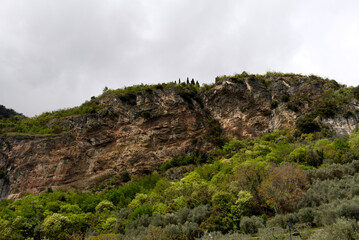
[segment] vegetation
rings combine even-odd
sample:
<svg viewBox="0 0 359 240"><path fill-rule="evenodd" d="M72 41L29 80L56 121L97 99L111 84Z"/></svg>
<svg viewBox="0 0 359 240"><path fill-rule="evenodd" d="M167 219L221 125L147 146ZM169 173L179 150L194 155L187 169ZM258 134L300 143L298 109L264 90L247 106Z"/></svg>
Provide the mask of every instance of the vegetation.
<svg viewBox="0 0 359 240"><path fill-rule="evenodd" d="M106 104L99 104L110 97L118 98L123 103L131 107L137 106L137 96L143 94L150 94L155 91L161 90L162 91L168 88L175 88L178 93L188 105L189 109L193 109L196 104L203 108L203 104L200 95L200 93L211 89L215 84L203 84L201 87L198 82L193 79L190 81L188 77L186 81L178 81L153 85L141 84L114 90L109 89L105 87L102 94L97 97L93 97L88 101L77 107L49 112L31 118L27 118L11 109L7 109L0 104L0 134L9 133L44 134L55 134L70 130L65 125L63 119L72 116L76 116L88 114L95 114L106 106ZM276 109L280 103L285 103L288 109L298 113L306 103L312 106L309 110L314 117L329 118L334 117L337 113L347 118L354 116L355 109L348 108L348 103L354 99L359 99L358 88L347 88L339 84L333 80L325 79L313 75L305 76L298 74L273 72L269 72L263 75L243 73L230 76L217 76L216 83L225 80L243 84L245 80L251 81L258 80L270 91L273 83L284 80L294 84L305 81L304 85L309 84L315 85L318 84L323 85L322 92L316 92L319 98L314 101L304 93L291 96L288 92L284 92L270 103L270 109ZM140 115L147 120L152 119L151 112L144 112ZM315 128L308 131L317 131L317 126L311 126ZM221 141L217 143L220 145Z"/></svg>
<svg viewBox="0 0 359 240"><path fill-rule="evenodd" d="M7 109L5 106L1 105L0 106L0 119L6 118L10 118L10 117L18 115L23 115L18 113L12 109Z"/></svg>
<svg viewBox="0 0 359 240"><path fill-rule="evenodd" d="M219 149L209 154L200 153L173 159L160 167L161 171L181 165L196 163L195 170L187 174L180 180L169 180L156 172L143 178L136 179L115 188L99 191L53 191L49 189L38 195L29 194L18 200L0 200L0 239L80 239L84 237L91 239L194 239L201 237L208 239L214 236L218 239L248 239L252 236L257 236L261 239L269 239L268 236L275 236L281 239L287 236L286 228L288 223L298 228L306 239L339 239L332 236L340 236L344 239L353 239L359 236L355 223L359 219L359 164L358 155L359 133L354 132L346 138L321 138L310 132L294 138L293 132L288 131L272 132L254 140L229 140ZM123 178L129 178L128 172Z"/></svg>
<svg viewBox="0 0 359 240"><path fill-rule="evenodd" d="M273 132L253 140L236 140L224 136L218 120L209 120L204 138L219 148L211 153L197 152L190 155L178 156L165 162L156 172L135 180L127 171L121 175L122 185L95 189L89 191L73 191L47 190L38 195L28 194L17 200L1 199L0 204L0 239L189 239L284 239L288 236L287 225L294 226L301 232L303 239L358 239L358 228L355 222L359 220L359 131L353 131L350 136L334 137L321 120L327 118L340 114L350 117L354 110L346 108L348 102L358 99L358 88L345 88L334 81L313 76L305 76L272 72L264 75L251 75L244 72L233 76L216 77L216 82L227 80L242 84L246 80L259 80L268 90L273 82L291 79L291 85L304 80L313 83L323 83L323 90L313 102L309 96L283 93L272 100L270 107L279 111L285 107L303 115L296 120L296 129ZM95 114L104 107L101 103L108 97L115 97L131 108L137 106L137 95L174 88L190 109L204 107L199 94L211 89L213 85L199 86L198 82L188 81L151 85L140 85L116 90L104 89L103 94L77 107L42 114L33 118L26 118L20 115L11 116L0 120L0 133L14 132L35 134L60 133L67 130L62 125L62 119L73 115ZM189 164L195 165L195 169L179 180L170 180L165 177L167 170ZM145 111L140 114L145 120L152 120L151 112ZM305 112L301 112L304 105L310 106Z"/></svg>

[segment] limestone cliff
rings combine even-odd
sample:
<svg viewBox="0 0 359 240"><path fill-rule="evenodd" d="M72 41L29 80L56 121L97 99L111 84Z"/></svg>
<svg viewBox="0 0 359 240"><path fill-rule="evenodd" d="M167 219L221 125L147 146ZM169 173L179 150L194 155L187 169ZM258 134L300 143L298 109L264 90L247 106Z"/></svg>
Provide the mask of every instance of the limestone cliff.
<svg viewBox="0 0 359 240"><path fill-rule="evenodd" d="M71 188L86 189L112 178L119 178L125 171L131 175L140 175L154 171L165 161L175 156L188 154L198 151L210 151L217 147L208 135L212 127L211 121L216 120L225 135L241 139L257 137L264 133L285 128L295 128L295 121L301 116L316 109L329 90L346 89L332 81L296 75L279 76L273 75L259 76L224 77L211 87L203 88L194 96L185 92L188 90L173 86L138 92L132 96L134 101L128 101L119 94L109 94L99 99L103 108L95 113L67 117L61 120L62 127L67 130L61 134L39 135L8 134L0 136L0 198L15 198L26 192L37 193L49 187L56 189L66 189ZM359 102L353 98L349 99L344 108L352 114L344 114L344 110L338 108L335 115L328 117L321 117L320 122L337 134L348 134L358 125L359 113L358 115Z"/></svg>

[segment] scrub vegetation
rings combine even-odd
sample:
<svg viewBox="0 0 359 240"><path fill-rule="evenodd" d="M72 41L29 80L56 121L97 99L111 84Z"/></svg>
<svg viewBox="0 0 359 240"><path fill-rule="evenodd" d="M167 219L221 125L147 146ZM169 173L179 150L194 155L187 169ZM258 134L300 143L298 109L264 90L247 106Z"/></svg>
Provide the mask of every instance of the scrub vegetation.
<svg viewBox="0 0 359 240"><path fill-rule="evenodd" d="M359 101L359 87L348 88L330 80L317 77L272 72L264 75L251 75L244 72L238 75L217 77L216 81L230 80L240 83L260 79L268 90L275 79L288 78L292 81L325 82L325 86L314 107L297 119L295 129L272 132L253 140L236 140L224 135L217 120L210 120L206 138L218 149L208 153L199 151L190 155L178 156L165 162L154 172L140 178L124 172L120 178L88 191L71 190L65 191L48 189L37 195L27 194L16 200L4 199L0 200L0 240L23 239L175 239L181 240L202 239L288 239L288 225L300 231L302 239L357 239L359 235L357 222L359 218L359 132L356 128L349 136L335 136L320 120L340 115L348 118L355 115L347 105L350 101ZM105 107L102 102L107 96L115 96L130 107L136 107L137 95L174 88L191 109L196 101L203 108L199 94L210 89L215 85L201 85L190 79L185 82L176 82L153 85L141 85L115 90L104 89L103 94L88 101L78 107L49 112L30 118L15 113L0 119L0 134L18 133L31 134L58 134L69 130L62 127L61 122L64 118L89 114L95 114ZM277 111L280 105L297 113L310 100L304 95L292 95L283 92L271 105L272 111ZM194 165L194 170L185 174L181 179L173 180L166 178L166 171L185 165ZM144 112L143 118L151 118L151 112Z"/></svg>
<svg viewBox="0 0 359 240"><path fill-rule="evenodd" d="M288 238L287 223L300 231L304 239L354 239L358 237L358 230L355 224L359 217L359 132L355 131L349 136L341 138L324 137L319 134L305 133L298 137L294 136L293 131L272 132L254 140L228 140L220 149L208 154L199 153L193 156L185 156L170 160L160 167L159 171L138 179L132 179L117 186L111 185L89 191L54 191L50 188L38 195L29 194L17 200L0 200L0 239L84 239L163 239L231 239L284 239ZM169 168L195 163L195 170L188 173L180 180L168 180L162 172Z"/></svg>
<svg viewBox="0 0 359 240"><path fill-rule="evenodd" d="M179 95L188 103L188 107L193 109L193 100L203 107L200 96L201 93L207 91L215 86L215 84L200 84L192 78L191 82L187 77L187 81L179 81L150 85L144 84L132 86L114 90L105 87L102 94L97 97L93 97L81 105L76 107L47 112L37 116L29 118L17 113L11 109L7 109L0 104L0 134L16 133L31 134L58 134L64 132L69 131L62 123L65 118L90 114L95 114L106 106L100 103L106 98L110 97L116 97L129 106L136 106L136 100L138 95L163 90L167 88L175 88ZM324 79L314 75L306 76L298 74L274 72L269 72L263 75L243 73L230 76L220 76L216 77L216 82L230 80L244 85L244 81L260 80L270 92L272 84L285 78L289 82L295 83L300 81L304 81L308 84L314 84L324 83L324 92L317 95L321 96L315 109L310 112L310 119L304 119L308 121L314 119L318 116L322 118L334 117L337 113L347 118L353 115L353 111L346 106L351 100L355 99L359 100L359 87L348 87L338 84L335 80ZM298 113L305 103L311 101L306 95L299 95L291 96L287 93L283 93L278 99L271 102L271 109L276 109L281 101L286 104L288 109ZM314 123L313 128L307 131L317 131L316 127Z"/></svg>

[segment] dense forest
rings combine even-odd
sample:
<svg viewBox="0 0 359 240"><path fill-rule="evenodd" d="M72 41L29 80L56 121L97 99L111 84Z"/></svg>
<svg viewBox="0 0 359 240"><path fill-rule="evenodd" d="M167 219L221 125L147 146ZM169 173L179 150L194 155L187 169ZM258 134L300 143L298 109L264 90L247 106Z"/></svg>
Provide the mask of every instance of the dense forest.
<svg viewBox="0 0 359 240"><path fill-rule="evenodd" d="M239 140L218 133L209 135L215 138L218 148L210 152L198 152L169 159L154 172L144 176L131 176L124 172L119 180L115 178L90 190L79 190L63 191L49 188L38 195L28 194L18 199L1 199L0 204L0 239L184 239L289 239L289 231L299 233L302 239L355 239L359 237L359 229L357 223L359 219L359 129L355 129L350 135L337 136L317 120L322 117L330 117L338 111L348 114L352 114L340 106L352 99L359 98L359 88L338 88L334 91L329 91L324 100L315 110L297 119L295 128L267 133L255 139ZM95 112L102 107L98 100L102 97L119 91L126 101L132 102L134 91L151 91L156 88L177 87L182 93L184 98L195 98L197 92L212 85L200 86L195 83L170 83L151 86L140 86L118 90L105 90L102 96L92 99L79 107L46 113L30 119L18 117L2 120L2 133L16 132L36 134L47 133L59 133L67 130L45 124L73 114L84 114ZM192 169L180 177L169 177L168 173L178 171L182 169ZM282 96L282 102L288 102L289 107L295 107L295 102L289 101L288 96ZM234 76L239 82L242 75ZM275 102L271 107L276 108Z"/></svg>

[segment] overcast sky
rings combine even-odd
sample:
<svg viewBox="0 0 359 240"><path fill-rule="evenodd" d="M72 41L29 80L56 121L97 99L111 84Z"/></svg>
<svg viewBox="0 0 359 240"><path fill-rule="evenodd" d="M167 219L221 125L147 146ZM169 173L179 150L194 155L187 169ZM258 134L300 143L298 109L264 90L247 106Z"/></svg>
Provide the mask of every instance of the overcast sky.
<svg viewBox="0 0 359 240"><path fill-rule="evenodd" d="M135 84L167 82L190 77L202 83L214 82L215 77L219 75L228 75L245 71L252 73L262 73L273 71L313 74L334 79L342 84L357 86L359 81L359 0L142 0L0 0L0 103L30 117L45 112L79 105L93 96L100 95L105 86L114 89Z"/></svg>

